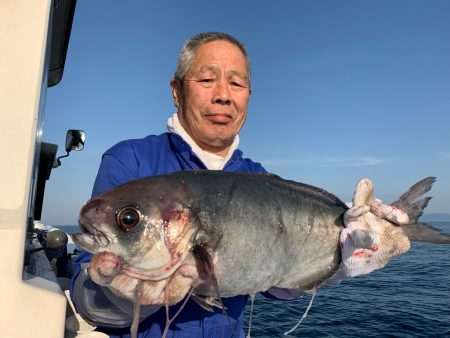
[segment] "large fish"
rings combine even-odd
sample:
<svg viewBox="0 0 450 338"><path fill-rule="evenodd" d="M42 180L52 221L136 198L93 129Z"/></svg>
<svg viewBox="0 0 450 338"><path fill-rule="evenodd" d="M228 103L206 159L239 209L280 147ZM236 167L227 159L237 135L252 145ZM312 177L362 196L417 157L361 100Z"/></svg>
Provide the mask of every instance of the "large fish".
<svg viewBox="0 0 450 338"><path fill-rule="evenodd" d="M124 184L89 201L80 211L79 224L83 234L73 234L74 241L84 249L94 254L89 267L89 274L94 282L108 287L119 296L133 300L137 286L141 287L140 304L171 305L180 302L188 293L204 307L219 305L214 299L271 290L275 294L281 290L308 291L339 275L352 276L384 266L393 256L406 252L409 248L409 239L438 243L450 243L450 237L416 221L430 200L421 196L431 188L434 178L425 179L415 185L388 209L387 216L398 207L407 213L407 224L398 227L387 217L382 219L374 206L372 186L370 180L362 180L358 185L351 209L335 196L321 189L308 185L285 180L271 174L233 173L218 171L182 171L174 174L144 178Z"/></svg>

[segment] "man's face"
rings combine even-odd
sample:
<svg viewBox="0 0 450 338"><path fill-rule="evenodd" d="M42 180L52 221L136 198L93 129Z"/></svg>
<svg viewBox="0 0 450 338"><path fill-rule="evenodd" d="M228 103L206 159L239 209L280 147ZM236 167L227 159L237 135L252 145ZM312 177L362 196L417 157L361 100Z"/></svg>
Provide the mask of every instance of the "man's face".
<svg viewBox="0 0 450 338"><path fill-rule="evenodd" d="M245 121L250 93L247 64L245 56L239 48L223 39L204 44L196 52L189 70L183 80L183 88L180 87L180 83L174 80L171 83L175 104L178 109L178 116L181 124L197 144L203 149L222 156L226 155L234 137L238 133Z"/></svg>

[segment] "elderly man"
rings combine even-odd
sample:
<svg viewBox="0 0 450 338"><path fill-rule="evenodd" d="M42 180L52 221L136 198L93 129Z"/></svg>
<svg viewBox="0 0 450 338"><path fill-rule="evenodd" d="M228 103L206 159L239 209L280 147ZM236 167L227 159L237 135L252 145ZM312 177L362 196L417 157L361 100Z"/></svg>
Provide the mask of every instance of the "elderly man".
<svg viewBox="0 0 450 338"><path fill-rule="evenodd" d="M208 169L247 172L264 172L263 167L258 163L242 157L242 152L238 148L239 138L237 134L245 122L250 94L250 74L248 58L244 46L232 36L222 33L201 33L188 40L183 46L174 78L170 83L177 112L168 121L169 132L140 139L128 140L119 143L104 153L92 194L94 196L128 181L142 177L193 169ZM86 320L112 335L128 335L133 312L131 303L114 295L110 290L92 283L86 270L91 255L83 251L74 263L74 274L71 290L72 298L78 311ZM243 313L247 300L247 295L223 299L228 316L223 315L221 310L209 312L190 300L170 326L168 337L243 337ZM164 307L154 313L154 308L143 306L141 313L141 317L147 317L139 324L139 337L161 337L166 321L166 315ZM180 305L169 308L169 317L173 318Z"/></svg>

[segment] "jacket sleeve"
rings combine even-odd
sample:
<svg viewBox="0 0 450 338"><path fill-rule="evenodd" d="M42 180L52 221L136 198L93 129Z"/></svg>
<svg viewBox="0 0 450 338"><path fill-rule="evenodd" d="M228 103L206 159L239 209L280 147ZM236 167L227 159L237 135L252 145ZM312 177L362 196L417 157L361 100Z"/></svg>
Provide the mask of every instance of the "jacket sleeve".
<svg viewBox="0 0 450 338"><path fill-rule="evenodd" d="M139 177L139 164L132 145L125 142L121 142L110 149L103 154L102 159L93 188L92 197L97 196L102 193L124 183Z"/></svg>

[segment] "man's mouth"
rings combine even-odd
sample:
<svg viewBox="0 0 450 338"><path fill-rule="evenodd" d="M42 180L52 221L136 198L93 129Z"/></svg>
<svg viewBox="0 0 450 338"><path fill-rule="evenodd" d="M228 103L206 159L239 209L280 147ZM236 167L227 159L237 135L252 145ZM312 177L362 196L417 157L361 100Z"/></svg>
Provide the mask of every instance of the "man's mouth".
<svg viewBox="0 0 450 338"><path fill-rule="evenodd" d="M233 121L233 118L231 114L221 113L210 113L212 114L207 114L206 113L205 118L214 123L221 124L227 124Z"/></svg>

